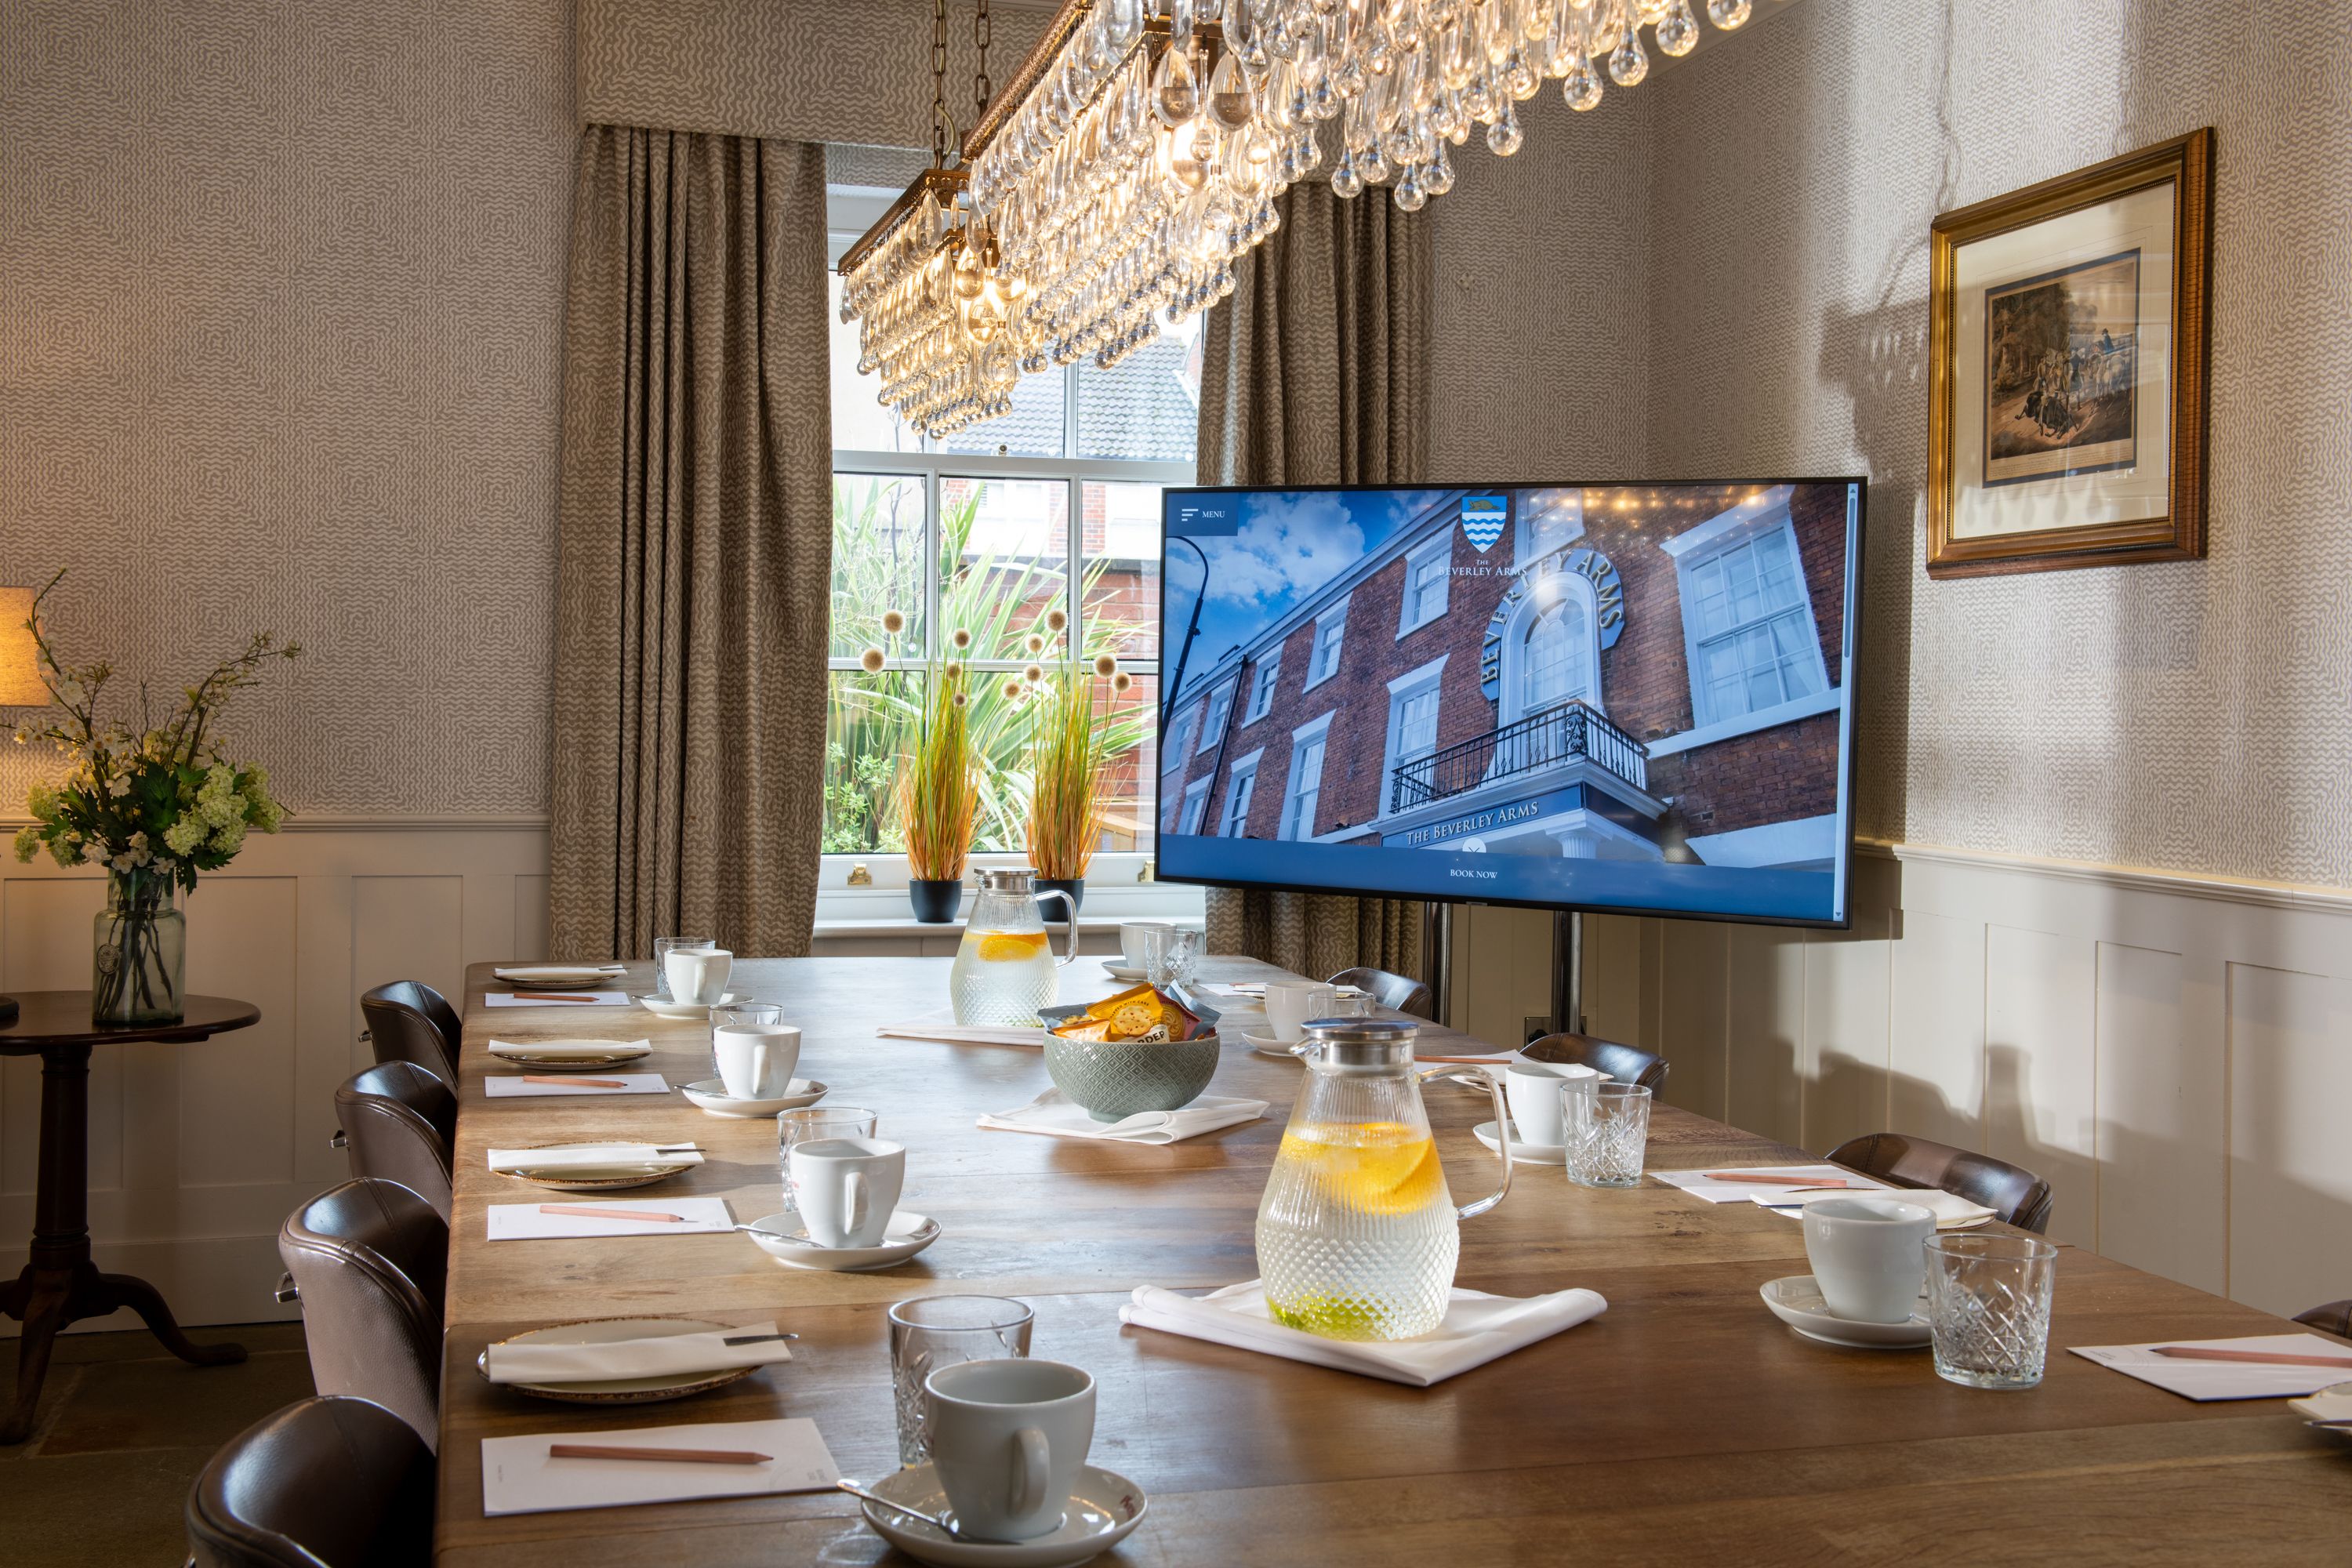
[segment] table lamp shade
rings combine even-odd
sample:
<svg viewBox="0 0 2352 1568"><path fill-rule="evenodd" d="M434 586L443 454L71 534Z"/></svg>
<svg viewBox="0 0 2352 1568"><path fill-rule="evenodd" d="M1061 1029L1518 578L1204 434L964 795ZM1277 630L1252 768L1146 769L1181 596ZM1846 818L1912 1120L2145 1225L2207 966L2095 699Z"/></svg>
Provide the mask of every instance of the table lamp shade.
<svg viewBox="0 0 2352 1568"><path fill-rule="evenodd" d="M35 638L26 624L31 618L36 593L32 588L0 587L0 707L46 707L51 700L39 677Z"/></svg>

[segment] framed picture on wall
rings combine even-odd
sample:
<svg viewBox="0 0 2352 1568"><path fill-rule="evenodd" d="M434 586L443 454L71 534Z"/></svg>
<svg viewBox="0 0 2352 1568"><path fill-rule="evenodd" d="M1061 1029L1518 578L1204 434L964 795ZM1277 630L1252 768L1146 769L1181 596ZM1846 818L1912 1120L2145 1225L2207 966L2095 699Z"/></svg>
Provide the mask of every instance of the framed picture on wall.
<svg viewBox="0 0 2352 1568"><path fill-rule="evenodd" d="M1931 230L1928 574L1937 577L2000 574L2203 556L2212 132L2206 129L1937 217Z"/></svg>

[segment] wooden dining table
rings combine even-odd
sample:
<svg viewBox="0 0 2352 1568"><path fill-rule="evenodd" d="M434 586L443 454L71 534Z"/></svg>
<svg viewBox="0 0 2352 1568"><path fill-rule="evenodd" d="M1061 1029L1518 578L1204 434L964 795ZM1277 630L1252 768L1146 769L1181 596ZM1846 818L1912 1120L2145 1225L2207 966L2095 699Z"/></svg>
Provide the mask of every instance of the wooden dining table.
<svg viewBox="0 0 2352 1568"><path fill-rule="evenodd" d="M980 1129L978 1117L1019 1107L1050 1085L1039 1049L877 1037L877 1027L945 1005L946 959L826 958L738 962L734 989L782 1004L804 1037L798 1073L828 1085L826 1103L868 1107L908 1153L903 1206L939 1220L940 1239L913 1260L878 1273L788 1269L739 1234L486 1241L487 1206L559 1196L487 1169L487 1149L589 1138L699 1142L707 1163L626 1197L719 1195L743 1223L782 1207L774 1124L705 1115L680 1096L484 1099L488 1039L644 1038L673 1086L713 1076L707 1024L575 1005L488 1009L488 965L468 972L438 1451L438 1560L502 1568L902 1563L843 1495L828 1492L484 1517L482 1439L806 1415L847 1476L872 1479L898 1468L885 1310L901 1298L951 1291L1017 1296L1034 1306L1034 1353L1086 1367L1101 1391L1092 1459L1147 1489L1149 1515L1103 1564L1783 1563L1949 1562L2340 1563L2352 1552L2352 1446L2308 1427L2279 1400L2197 1404L2065 1352L2064 1347L2287 1331L2281 1319L2072 1247L2061 1248L2047 1376L2031 1391L1973 1391L1937 1379L1927 1352L1843 1349L1801 1337L1767 1312L1759 1288L1806 1269L1800 1225L1748 1203L1713 1205L1652 1178L1634 1189L1581 1189L1556 1167L1519 1164L1504 1204L1463 1226L1458 1285L1515 1297L1583 1286L1607 1298L1602 1316L1430 1388L1401 1385L1120 1323L1117 1310L1139 1284L1195 1291L1255 1279L1253 1218L1305 1068L1229 1042L1208 1092L1265 1100L1264 1119L1160 1147ZM550 1404L486 1382L475 1363L486 1342L558 1321L639 1314L766 1323L800 1334L792 1359L719 1390L668 1404L616 1407ZM1803 1152L1664 1103L1653 1116L1650 1169L1714 1169L1804 1161ZM1439 1082L1425 1096L1455 1200L1492 1190L1497 1161L1469 1131L1493 1115L1486 1093ZM1121 988L1088 959L1061 972L1063 1000L1088 1000ZM1204 981L1281 978L1255 961L1207 959ZM1495 1048L1431 1025L1423 1056Z"/></svg>

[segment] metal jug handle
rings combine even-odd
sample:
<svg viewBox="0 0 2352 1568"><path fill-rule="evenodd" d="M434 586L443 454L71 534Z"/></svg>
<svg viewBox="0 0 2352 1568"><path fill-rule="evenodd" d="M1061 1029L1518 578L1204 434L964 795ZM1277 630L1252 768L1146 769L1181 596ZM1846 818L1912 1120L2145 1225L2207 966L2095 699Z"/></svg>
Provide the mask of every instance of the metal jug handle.
<svg viewBox="0 0 2352 1568"><path fill-rule="evenodd" d="M1076 926L1076 921L1077 904L1066 891L1060 889L1049 889L1032 895L1041 908L1048 898L1060 899L1066 906L1066 952L1058 961L1057 966L1067 966L1078 956Z"/></svg>
<svg viewBox="0 0 2352 1568"><path fill-rule="evenodd" d="M1478 1068L1464 1070L1447 1067L1430 1067L1418 1069L1417 1078L1423 1084L1440 1078L1473 1088L1484 1088L1490 1093L1496 1115L1495 1128L1501 1171L1497 1190L1484 1198L1457 1208L1457 1218L1465 1219L1482 1215L1497 1205L1509 1192L1514 1164L1511 1138L1511 1127L1501 1074Z"/></svg>

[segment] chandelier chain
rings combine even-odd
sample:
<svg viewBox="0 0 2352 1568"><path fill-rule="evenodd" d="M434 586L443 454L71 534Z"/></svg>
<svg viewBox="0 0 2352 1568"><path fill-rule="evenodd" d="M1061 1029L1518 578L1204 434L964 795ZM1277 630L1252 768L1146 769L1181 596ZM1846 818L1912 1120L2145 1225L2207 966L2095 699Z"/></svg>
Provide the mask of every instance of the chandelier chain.
<svg viewBox="0 0 2352 1568"><path fill-rule="evenodd" d="M946 104L944 85L947 69L947 26L946 0L934 0L934 20L931 65L934 80L934 98L932 107L932 145L934 167L945 167L950 138L950 121Z"/></svg>
<svg viewBox="0 0 2352 1568"><path fill-rule="evenodd" d="M992 39L992 26L988 0L977 0L972 30L977 56L977 68L975 80L975 123L984 117L992 93L992 84L988 73L987 58Z"/></svg>

